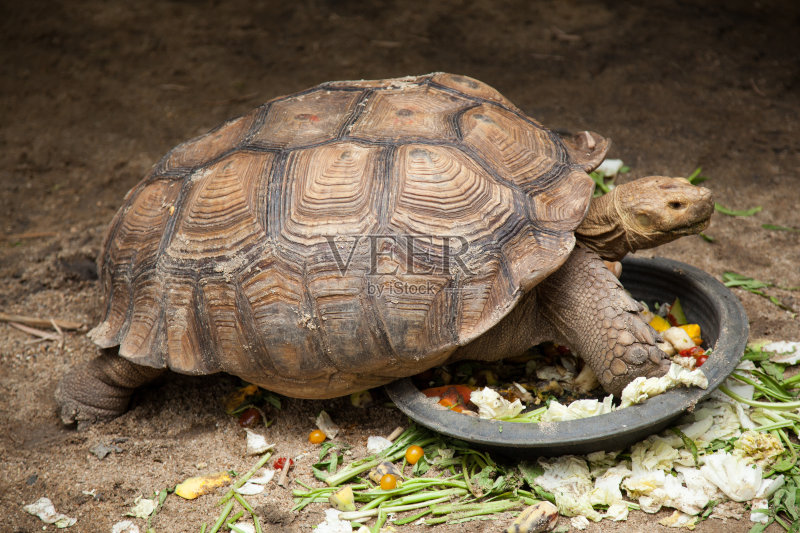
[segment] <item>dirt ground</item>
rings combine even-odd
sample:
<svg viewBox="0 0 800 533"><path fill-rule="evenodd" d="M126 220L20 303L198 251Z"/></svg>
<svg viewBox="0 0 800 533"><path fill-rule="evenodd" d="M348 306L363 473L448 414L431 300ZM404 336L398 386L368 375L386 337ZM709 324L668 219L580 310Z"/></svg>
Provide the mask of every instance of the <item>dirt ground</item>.
<svg viewBox="0 0 800 533"><path fill-rule="evenodd" d="M657 254L689 262L719 277L728 269L787 287L800 285L800 232L763 230L762 223L800 228L800 37L800 4L788 1L640 2L490 0L391 1L198 2L142 0L134 2L32 0L0 3L0 311L82 322L85 330L66 333L65 342L29 342L35 338L0 322L0 497L0 532L54 530L22 511L22 506L47 495L58 510L78 519L71 531L108 531L129 510L135 498L172 485L189 476L221 470L245 471L254 461L244 457L242 429L223 411L223 398L238 385L235 378L171 376L137 393L128 414L84 432L61 427L52 393L65 369L98 353L84 333L102 316L95 264L106 226L126 193L169 148L271 98L333 79L381 78L438 71L462 73L490 83L528 113L557 131L595 130L614 139L611 154L633 168L632 178L651 174L686 175L701 165L718 202L734 209L764 207L755 217L716 216L707 232L715 241L690 237L658 249ZM322 402L287 400L264 433L282 455L304 455L294 473L309 483L314 447L305 441L315 414L324 407L344 429L344 438L362 455L367 435L385 435L406 419L390 406L356 410L342 399ZM289 490L275 488L254 499L269 532L310 531L322 518L322 504L292 514ZM800 321L761 297L737 290L751 320L751 336L800 341ZM153 523L155 531L195 531L218 516L215 496L190 502L171 496ZM669 513L633 513L627 523L594 523L588 531L634 531L665 529L654 521ZM704 521L699 532L746 532L752 524L744 520ZM470 522L456 527L463 532L500 531L505 522ZM120 451L100 460L88 451L97 443L116 444ZM800 293L774 288L769 293L800 309ZM449 527L403 526L401 532L457 530Z"/></svg>

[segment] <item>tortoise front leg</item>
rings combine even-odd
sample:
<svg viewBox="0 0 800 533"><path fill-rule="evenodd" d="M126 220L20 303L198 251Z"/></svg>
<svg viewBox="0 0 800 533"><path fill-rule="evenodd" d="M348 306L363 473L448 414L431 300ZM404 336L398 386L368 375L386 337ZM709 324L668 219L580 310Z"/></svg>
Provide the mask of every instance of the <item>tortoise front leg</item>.
<svg viewBox="0 0 800 533"><path fill-rule="evenodd" d="M641 376L660 376L666 373L670 363L667 355L656 346L657 335L638 313L641 306L626 294L617 277L607 269L599 255L577 246L564 265L540 284L538 293L543 315L553 327L557 342L565 343L581 356L594 371L605 390L619 397L624 387L635 378Z"/></svg>
<svg viewBox="0 0 800 533"><path fill-rule="evenodd" d="M102 355L74 367L63 377L56 389L55 396L59 408L60 416L64 424L78 423L79 428L98 421L113 419L126 411L131 395L136 388L153 380L163 373L165 369L160 369L137 365L117 355L112 351L104 351Z"/></svg>

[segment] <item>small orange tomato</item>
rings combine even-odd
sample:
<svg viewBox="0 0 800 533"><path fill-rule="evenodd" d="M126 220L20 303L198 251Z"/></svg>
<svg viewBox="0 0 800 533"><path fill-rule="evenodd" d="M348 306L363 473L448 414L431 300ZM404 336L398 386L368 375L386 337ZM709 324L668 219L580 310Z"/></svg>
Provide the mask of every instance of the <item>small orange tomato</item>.
<svg viewBox="0 0 800 533"><path fill-rule="evenodd" d="M384 474L380 479L380 488L383 490L390 490L396 488L397 484L397 478L392 474Z"/></svg>
<svg viewBox="0 0 800 533"><path fill-rule="evenodd" d="M408 447L405 454L405 458L408 463L413 465L417 463L424 455L424 451L421 447L416 445L413 445Z"/></svg>
<svg viewBox="0 0 800 533"><path fill-rule="evenodd" d="M320 444L325 441L326 437L325 433L318 429L310 432L308 439L310 443L315 444Z"/></svg>

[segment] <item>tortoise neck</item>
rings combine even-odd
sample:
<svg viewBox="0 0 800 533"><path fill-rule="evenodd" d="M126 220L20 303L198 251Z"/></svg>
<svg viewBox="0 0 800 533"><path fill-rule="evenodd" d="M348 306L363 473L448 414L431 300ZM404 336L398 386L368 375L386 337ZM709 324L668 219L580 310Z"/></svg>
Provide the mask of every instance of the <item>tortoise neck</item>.
<svg viewBox="0 0 800 533"><path fill-rule="evenodd" d="M606 260L611 261L618 261L628 253L635 250L635 236L631 235L630 230L631 225L625 223L625 209L619 205L620 200L619 189L615 188L608 193L591 201L587 214L575 232L578 242L596 253Z"/></svg>

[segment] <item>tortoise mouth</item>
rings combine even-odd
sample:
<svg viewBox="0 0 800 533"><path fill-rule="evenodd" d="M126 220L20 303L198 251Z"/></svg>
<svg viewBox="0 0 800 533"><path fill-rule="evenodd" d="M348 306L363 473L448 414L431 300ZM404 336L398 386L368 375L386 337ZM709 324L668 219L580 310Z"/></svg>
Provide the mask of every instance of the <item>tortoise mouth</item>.
<svg viewBox="0 0 800 533"><path fill-rule="evenodd" d="M679 236L685 236L697 234L706 229L710 223L710 219L706 219L675 229L674 233Z"/></svg>

